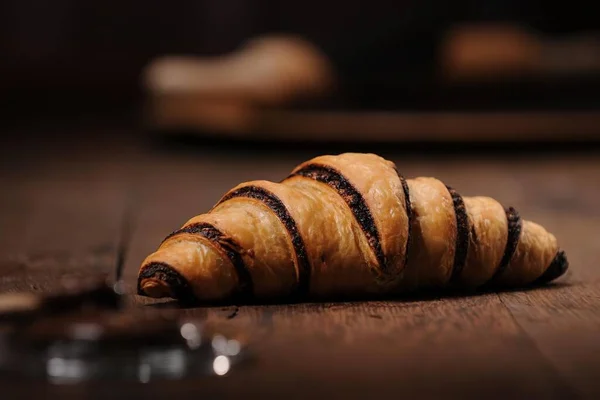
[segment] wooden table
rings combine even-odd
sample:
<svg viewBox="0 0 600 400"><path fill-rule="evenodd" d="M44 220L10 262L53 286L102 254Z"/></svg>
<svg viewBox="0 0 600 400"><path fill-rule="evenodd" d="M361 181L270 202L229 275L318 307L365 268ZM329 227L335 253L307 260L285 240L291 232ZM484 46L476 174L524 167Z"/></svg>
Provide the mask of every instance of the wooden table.
<svg viewBox="0 0 600 400"><path fill-rule="evenodd" d="M597 398L600 394L600 256L598 244L600 221L600 157L597 151L537 153L519 152L429 153L423 148L408 152L399 146L374 149L393 160L407 177L429 175L443 179L465 195L486 194L518 209L525 218L537 221L556 234L571 262L570 272L556 284L534 290L451 297L369 302L195 308L180 312L222 322L256 337L257 363L224 378L200 378L174 382L88 384L81 386L58 386L1 381L1 385L15 397L43 393L52 398L60 396L148 398L158 394L168 398L245 396L283 398L401 398L405 396L479 398ZM274 153L255 147L194 146L184 150L151 145L146 137L133 134L127 129L95 128L85 125L59 129L47 128L12 129L13 140L0 151L0 292L17 291L51 292L57 286L61 275L70 274L85 276L113 273L120 241L127 247L125 274L129 292L133 294L139 262L158 245L164 236L191 217L208 209L229 188L242 181L253 179L277 180L285 176L295 164L322 151L335 152L336 148L278 148ZM123 218L134 227L130 239L122 239ZM131 307L147 307L148 301L131 294ZM125 212L129 203L133 205L131 215Z"/></svg>

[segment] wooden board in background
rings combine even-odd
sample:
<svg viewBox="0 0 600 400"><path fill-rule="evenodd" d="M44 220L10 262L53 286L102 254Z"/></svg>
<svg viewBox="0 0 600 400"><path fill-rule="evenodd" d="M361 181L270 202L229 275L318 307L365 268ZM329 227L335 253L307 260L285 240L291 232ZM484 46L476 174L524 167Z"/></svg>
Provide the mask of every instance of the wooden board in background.
<svg viewBox="0 0 600 400"><path fill-rule="evenodd" d="M598 141L600 137L600 110L512 111L447 111L350 111L339 110L333 111L257 108L240 100L214 100L191 95L179 96L160 95L149 101L146 110L146 122L149 129L165 132L196 132L198 136L238 139L248 139L263 142L273 140L285 142L316 142L393 143L434 142L467 143L475 141L485 143L522 142L567 142Z"/></svg>

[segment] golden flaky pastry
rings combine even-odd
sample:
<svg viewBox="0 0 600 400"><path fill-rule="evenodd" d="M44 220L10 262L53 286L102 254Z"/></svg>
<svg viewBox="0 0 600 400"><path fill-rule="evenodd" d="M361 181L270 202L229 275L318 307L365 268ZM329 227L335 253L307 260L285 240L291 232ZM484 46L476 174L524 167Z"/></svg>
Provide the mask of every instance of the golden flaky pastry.
<svg viewBox="0 0 600 400"><path fill-rule="evenodd" d="M152 297L172 297L184 301L214 301L275 300L373 297L433 288L517 287L548 282L562 275L568 266L564 252L559 249L556 238L542 227L532 222L522 220L516 210L504 207L490 197L464 197L435 178L403 179L393 163L373 154L346 153L336 156L319 156L298 166L283 182L257 181L243 183L230 190L209 212L192 218L163 241L158 250L145 259L139 271L138 293Z"/></svg>

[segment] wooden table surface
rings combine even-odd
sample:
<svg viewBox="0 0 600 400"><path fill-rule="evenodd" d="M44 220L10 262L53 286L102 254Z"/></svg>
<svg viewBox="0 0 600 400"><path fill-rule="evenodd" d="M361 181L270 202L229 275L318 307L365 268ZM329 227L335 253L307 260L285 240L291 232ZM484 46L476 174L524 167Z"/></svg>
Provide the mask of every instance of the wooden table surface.
<svg viewBox="0 0 600 400"><path fill-rule="evenodd" d="M256 363L227 377L197 378L174 382L88 384L75 387L0 381L1 385L16 397L41 392L50 397L70 395L92 398L174 396L219 398L231 395L282 398L363 398L411 396L477 398L598 398L600 391L600 251L598 244L600 225L600 156L596 151L530 154L526 152L430 154L424 149L408 152L394 146L380 149L407 177L434 175L455 187L464 195L486 194L518 209L523 217L539 222L556 234L570 261L570 272L555 284L532 290L462 296L389 301L195 308L180 312L239 328L255 339ZM229 150L219 146L197 146L184 150L150 145L146 138L123 129L76 126L63 135L60 130L36 128L39 134L33 139L14 127L13 140L0 151L0 292L18 291L51 292L65 274L91 276L114 272L119 242L126 239L125 276L129 293L134 293L136 273L142 259L157 247L163 237L192 216L207 210L222 194L239 182L254 179L280 180L299 162L319 153L319 149L286 147L272 153L252 147ZM149 301L132 294L130 308L148 307ZM134 227L130 238L122 239L123 218ZM131 202L133 213L125 212Z"/></svg>

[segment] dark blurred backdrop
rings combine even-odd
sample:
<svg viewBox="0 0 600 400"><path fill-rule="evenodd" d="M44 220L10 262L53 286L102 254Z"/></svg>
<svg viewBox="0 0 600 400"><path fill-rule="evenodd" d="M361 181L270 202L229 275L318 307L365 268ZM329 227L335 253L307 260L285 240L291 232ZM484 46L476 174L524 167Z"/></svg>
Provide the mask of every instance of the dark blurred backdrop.
<svg viewBox="0 0 600 400"><path fill-rule="evenodd" d="M300 34L324 49L349 83L362 81L365 92L383 90L375 81L384 75L387 88L394 88L395 81L416 82L425 88L433 77L429 72L435 64L435 47L448 29L461 24L510 21L548 39L598 32L598 15L590 11L587 0L553 1L490 0L484 1L398 0L342 1L307 0L298 1L250 0L214 0L146 1L4 0L0 5L0 89L8 100L3 111L27 113L40 112L68 107L118 109L136 106L141 97L139 72L153 57L163 54L183 54L214 55L232 51L248 38L271 32L290 32ZM597 106L598 71L588 72L549 81L537 86L545 95L563 99L562 106L572 103L582 107Z"/></svg>

